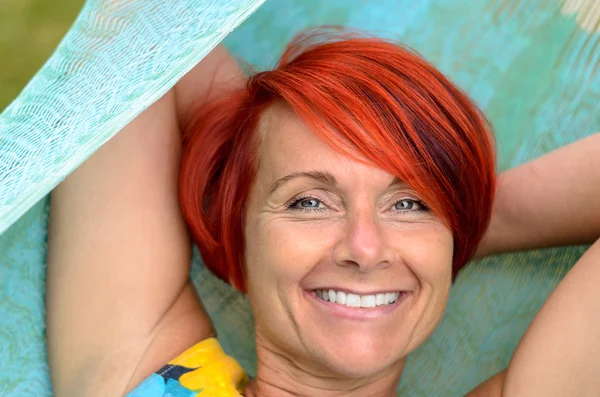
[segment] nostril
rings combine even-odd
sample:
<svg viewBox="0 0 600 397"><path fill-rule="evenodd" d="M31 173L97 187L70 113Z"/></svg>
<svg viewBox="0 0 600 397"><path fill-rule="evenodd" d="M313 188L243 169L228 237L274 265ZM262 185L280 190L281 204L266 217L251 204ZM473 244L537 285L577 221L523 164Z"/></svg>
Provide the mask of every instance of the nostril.
<svg viewBox="0 0 600 397"><path fill-rule="evenodd" d="M340 240L334 251L334 260L339 266L348 267L353 267L360 271L370 271L374 269L389 267L393 263L395 255L393 251L387 243L385 239L378 220L373 211L366 210L361 212L355 212L348 218L344 232L344 236Z"/></svg>

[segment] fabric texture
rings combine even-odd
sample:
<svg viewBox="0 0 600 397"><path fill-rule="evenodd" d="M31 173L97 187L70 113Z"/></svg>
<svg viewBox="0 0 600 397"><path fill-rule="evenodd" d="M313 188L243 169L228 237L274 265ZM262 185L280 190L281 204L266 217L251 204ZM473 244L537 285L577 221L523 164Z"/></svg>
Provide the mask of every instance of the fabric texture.
<svg viewBox="0 0 600 397"><path fill-rule="evenodd" d="M129 397L193 397L197 396L224 397L237 397L241 395L248 379L242 368L237 361L224 353L218 341L214 338L210 338L196 344L171 361L157 372L153 374L126 396Z"/></svg>
<svg viewBox="0 0 600 397"><path fill-rule="evenodd" d="M270 0L225 39L225 44L237 55L260 68L272 66L293 34L311 25L336 24L360 28L382 36L392 36L416 49L476 100L495 127L501 170L512 167L600 129L599 15L595 0L562 1L556 0L417 0L356 0ZM17 100L0 116L0 225L5 228L113 134L168 89L244 16L251 12L257 1L209 1L137 2L140 12L122 13L95 23L98 3L90 1L55 55L77 60L71 75L51 59ZM398 391L401 396L460 396L506 366L514 349L539 307L586 247L496 256L468 265L460 274L451 293L446 314L433 336L410 356ZM0 396L51 396L44 341L44 264L48 199L44 196L0 237ZM223 349L237 359L248 374L254 376L256 363L251 311L246 299L208 273L196 254L191 275L218 332ZM66 100L67 84L90 73L96 77L80 87L79 103ZM106 90L106 78L111 72L138 70L121 74L119 89ZM229 19L211 6L235 10L234 2L245 12ZM164 51L144 58L133 50L143 45ZM129 32L137 31L145 39L107 34L114 28ZM117 90L126 100L123 109L109 106ZM103 60L111 50L122 55L117 65ZM196 22L183 26L173 11L178 10ZM201 32L209 25L222 33L212 36ZM72 38L79 34L90 36L90 43ZM157 35L147 26L162 26ZM33 115L43 109L46 117ZM39 89L47 96L35 97ZM91 69L87 63L98 65L99 69ZM81 50L90 47L100 53ZM214 14L201 14L211 8Z"/></svg>
<svg viewBox="0 0 600 397"><path fill-rule="evenodd" d="M52 56L17 98L0 116L0 233L46 194L105 142L137 115L165 93L229 33L259 6L265 0L180 0L176 1L104 0L90 0L85 5L73 26Z"/></svg>

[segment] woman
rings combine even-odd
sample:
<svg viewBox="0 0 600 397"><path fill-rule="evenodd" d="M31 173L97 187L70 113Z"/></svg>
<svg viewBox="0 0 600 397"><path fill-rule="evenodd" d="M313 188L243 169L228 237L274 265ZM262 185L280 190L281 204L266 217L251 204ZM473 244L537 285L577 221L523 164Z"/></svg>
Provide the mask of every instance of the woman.
<svg viewBox="0 0 600 397"><path fill-rule="evenodd" d="M592 242L600 236L600 188L588 178L598 178L600 141L598 134L502 175L487 237L479 246L490 216L494 186L493 152L485 122L471 103L436 70L406 50L376 39L343 39L321 44L302 37L287 50L277 70L253 76L247 86L234 61L219 47L170 91L75 172L53 193L48 260L48 340L52 380L57 396L124 395L161 366L160 372L138 387L133 395L150 396L157 380L174 395L196 395L243 391L245 396L394 396L407 354L423 342L441 319L453 274L478 250L479 255L555 245ZM472 396L596 395L600 390L595 374L600 367L600 343L593 331L600 323L593 287L600 276L600 248L596 242L557 288L526 333L508 368L473 392ZM247 291L256 316L257 378L247 383L235 361L220 354L210 322L189 281L190 243L177 201L177 176L180 163L180 130L185 130L181 183L181 208L209 268L241 290ZM203 363L207 351L218 359Z"/></svg>

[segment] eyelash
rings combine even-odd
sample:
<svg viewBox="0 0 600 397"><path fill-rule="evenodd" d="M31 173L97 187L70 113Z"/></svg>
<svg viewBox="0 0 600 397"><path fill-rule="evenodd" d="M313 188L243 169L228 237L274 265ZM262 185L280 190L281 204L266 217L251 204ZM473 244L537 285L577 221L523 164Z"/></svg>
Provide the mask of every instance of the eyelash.
<svg viewBox="0 0 600 397"><path fill-rule="evenodd" d="M285 204L286 208L290 210L296 211L309 212L317 212L324 211L328 208L296 208L295 206L301 202L305 200L311 199L319 201L321 203L325 203L324 200L319 199L315 197L308 195L304 196L298 196L293 199L289 202Z"/></svg>
<svg viewBox="0 0 600 397"><path fill-rule="evenodd" d="M392 205L394 206L400 202L403 201L410 201L416 204L420 207L419 209L407 210L397 210L400 212L411 212L415 213L428 212L429 208L425 205L423 201L419 199L405 198L403 198L398 200Z"/></svg>
<svg viewBox="0 0 600 397"><path fill-rule="evenodd" d="M327 208L296 208L295 206L301 202L310 199L315 200L326 205L325 201L310 195L300 196L296 197L289 202L285 204L286 208L293 211L301 211L309 213L312 212L318 212L327 210ZM415 213L428 212L429 208L425 205L423 201L418 199L403 198L396 201L392 206L393 207L397 204L402 201L410 201L416 204L421 208L412 210L398 210L398 212L411 212Z"/></svg>

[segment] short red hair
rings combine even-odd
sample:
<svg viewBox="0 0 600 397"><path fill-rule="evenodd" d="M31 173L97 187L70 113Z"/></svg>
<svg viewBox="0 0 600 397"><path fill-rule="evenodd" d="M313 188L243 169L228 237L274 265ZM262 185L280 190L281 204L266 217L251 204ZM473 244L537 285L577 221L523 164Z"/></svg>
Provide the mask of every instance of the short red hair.
<svg viewBox="0 0 600 397"><path fill-rule="evenodd" d="M217 276L244 292L244 240L245 206L257 167L257 126L262 112L275 101L283 101L308 124L315 134L336 150L354 158L357 154L370 163L400 178L418 192L430 209L446 223L454 234L453 275L473 256L489 222L495 188L495 158L492 134L484 116L466 95L430 64L409 49L387 40L334 34L322 39L323 35L309 32L298 36L289 45L275 69L253 74L244 88L201 109L188 123L184 136L184 150L180 180L180 200L183 213L207 267Z"/></svg>

